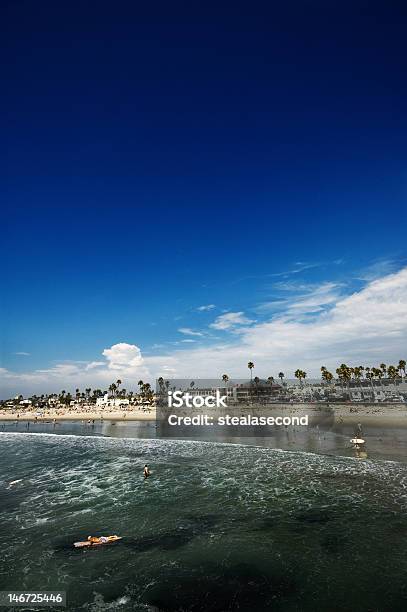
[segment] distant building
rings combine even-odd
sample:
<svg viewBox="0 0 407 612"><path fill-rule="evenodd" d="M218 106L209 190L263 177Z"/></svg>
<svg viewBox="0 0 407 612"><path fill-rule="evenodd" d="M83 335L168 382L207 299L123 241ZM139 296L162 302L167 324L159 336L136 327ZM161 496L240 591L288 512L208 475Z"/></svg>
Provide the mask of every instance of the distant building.
<svg viewBox="0 0 407 612"><path fill-rule="evenodd" d="M258 382L253 381L249 381L228 387L221 388L221 391L235 402L240 403L256 402L265 404L277 400L281 393L282 389L281 385L263 380L259 380Z"/></svg>
<svg viewBox="0 0 407 612"><path fill-rule="evenodd" d="M115 397L117 398L109 397L107 393L102 397L98 397L96 400L96 406L103 408L109 407L118 408L128 406L131 402L127 399L121 398Z"/></svg>

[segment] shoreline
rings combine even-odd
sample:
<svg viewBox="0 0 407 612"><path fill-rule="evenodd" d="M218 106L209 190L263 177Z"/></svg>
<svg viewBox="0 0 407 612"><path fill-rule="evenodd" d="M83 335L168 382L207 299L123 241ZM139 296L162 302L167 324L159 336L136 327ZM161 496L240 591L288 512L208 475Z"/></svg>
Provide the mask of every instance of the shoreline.
<svg viewBox="0 0 407 612"><path fill-rule="evenodd" d="M325 419L332 419L332 424L339 425L354 425L359 422L369 425L389 425L407 427L407 404L382 405L374 404L361 405L355 404L332 404L328 405L318 404L274 404L270 406L232 406L224 412L235 413L240 410L244 413L266 413L271 416L276 415L301 415L308 414L310 418L310 425L314 420ZM0 411L0 422L12 421L31 422L90 421L100 422L105 421L135 422L140 421L156 421L156 409L147 412L135 411L89 411L85 412L52 410L40 416L34 412L8 411ZM196 409L192 409L190 414L202 412Z"/></svg>
<svg viewBox="0 0 407 612"><path fill-rule="evenodd" d="M75 411L73 412L64 411L63 413L59 411L52 411L45 415L38 416L34 413L24 413L16 411L12 412L0 412L0 422L9 421L33 422L86 421L93 421L97 422L110 421L154 421L156 418L156 410L145 413L143 412L135 412L111 411L102 413L98 411L80 413Z"/></svg>

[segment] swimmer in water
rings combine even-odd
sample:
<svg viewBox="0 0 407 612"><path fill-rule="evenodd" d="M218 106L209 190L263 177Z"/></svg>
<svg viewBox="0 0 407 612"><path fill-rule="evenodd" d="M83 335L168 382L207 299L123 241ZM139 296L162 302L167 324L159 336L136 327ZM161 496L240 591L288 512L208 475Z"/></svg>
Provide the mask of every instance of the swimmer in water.
<svg viewBox="0 0 407 612"><path fill-rule="evenodd" d="M150 475L150 471L148 466L147 463L144 467L144 478L148 478Z"/></svg>

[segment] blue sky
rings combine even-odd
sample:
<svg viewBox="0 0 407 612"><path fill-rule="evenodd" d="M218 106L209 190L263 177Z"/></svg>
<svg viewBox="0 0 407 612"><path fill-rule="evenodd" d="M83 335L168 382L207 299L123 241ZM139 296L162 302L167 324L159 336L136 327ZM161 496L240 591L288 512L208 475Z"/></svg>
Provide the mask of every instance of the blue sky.
<svg viewBox="0 0 407 612"><path fill-rule="evenodd" d="M53 368L60 363L96 363L107 348L123 343L139 348L144 359L162 359L184 348L210 349L219 343L236 344L236 328L257 326L287 314L311 321L353 293L363 291L371 281L402 270L406 264L406 126L407 114L406 51L406 10L402 3L333 3L311 2L231 4L159 3L149 7L134 3L34 3L4 2L2 45L6 64L3 71L2 131L7 147L1 196L4 206L2 227L3 293L0 365L12 377Z"/></svg>

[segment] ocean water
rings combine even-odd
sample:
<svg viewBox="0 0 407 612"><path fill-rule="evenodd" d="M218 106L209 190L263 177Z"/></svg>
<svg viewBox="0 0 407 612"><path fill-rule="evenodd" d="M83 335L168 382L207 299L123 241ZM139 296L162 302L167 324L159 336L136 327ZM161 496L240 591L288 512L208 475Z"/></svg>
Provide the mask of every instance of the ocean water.
<svg viewBox="0 0 407 612"><path fill-rule="evenodd" d="M367 611L394 612L407 610L407 464L395 461L365 460L250 446L202 442L3 431L0 437L0 588L20 590L66 590L69 610L211 611ZM116 534L125 539L114 545L89 549L73 549L72 543L92 535ZM145 462L151 466L152 476L144 481L142 473Z"/></svg>
<svg viewBox="0 0 407 612"><path fill-rule="evenodd" d="M209 441L259 446L284 450L297 450L312 453L338 455L374 459L381 459L407 462L407 425L399 426L382 423L363 425L363 438L367 441L360 453L355 450L349 440L355 436L356 423L338 424L333 417L322 414L319 419L314 413L312 426L304 427L299 426L270 428L269 435L260 434L253 429L250 437L239 437L231 434L232 427L224 431L201 428L193 433L189 427L177 428L177 436L184 439L193 438L203 439ZM22 421L0 422L0 432L27 432L68 434L125 438L153 439L159 436L155 421L101 421L97 419L94 424L85 421L67 422L44 422L30 423Z"/></svg>

